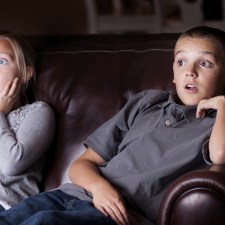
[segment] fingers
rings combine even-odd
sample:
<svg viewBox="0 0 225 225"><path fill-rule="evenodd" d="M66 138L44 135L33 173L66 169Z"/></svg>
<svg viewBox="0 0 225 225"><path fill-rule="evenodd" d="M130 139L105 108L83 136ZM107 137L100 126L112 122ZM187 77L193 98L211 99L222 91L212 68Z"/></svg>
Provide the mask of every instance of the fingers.
<svg viewBox="0 0 225 225"><path fill-rule="evenodd" d="M205 113L207 109L208 109L207 104L204 103L207 103L208 100L206 99L202 100L201 100L198 105L197 108L196 112L196 116L197 118L201 118L205 117Z"/></svg>
<svg viewBox="0 0 225 225"><path fill-rule="evenodd" d="M205 110L207 110L203 107L197 107L196 116L198 118L203 118L205 115Z"/></svg>
<svg viewBox="0 0 225 225"><path fill-rule="evenodd" d="M5 87L3 91L3 94L6 96L12 97L17 96L17 95L19 91L19 87L18 82L19 84L19 78L15 78L13 81L9 81Z"/></svg>
<svg viewBox="0 0 225 225"><path fill-rule="evenodd" d="M121 206L116 205L118 204L113 204L107 208L107 212L108 212L110 217L119 225L128 225L129 223L128 224L128 219L125 211L123 207Z"/></svg>
<svg viewBox="0 0 225 225"><path fill-rule="evenodd" d="M0 112L2 112L6 114L8 114L11 110L18 99L20 90L19 80L20 79L16 78L12 81L9 81L5 86L1 92L0 90Z"/></svg>
<svg viewBox="0 0 225 225"><path fill-rule="evenodd" d="M197 107L196 116L197 118L202 117L204 117L206 113L207 110L209 109L213 109L217 110L218 108L221 104L221 102L224 106L225 97L222 95L218 96L216 96L208 99L204 99L200 101Z"/></svg>
<svg viewBox="0 0 225 225"><path fill-rule="evenodd" d="M95 206L95 208L96 208L105 216L109 216L109 214L105 211L104 207L100 206Z"/></svg>
<svg viewBox="0 0 225 225"><path fill-rule="evenodd" d="M109 183L104 181L105 182L100 182L100 184L94 186L95 188L92 187L93 201L94 206L101 211L103 215L111 217L116 223L118 225L129 225L129 222L127 214L125 205L123 199L123 198L117 190Z"/></svg>
<svg viewBox="0 0 225 225"><path fill-rule="evenodd" d="M10 89L9 90L8 96L12 96L11 97L15 95L16 94L17 96L19 89L20 91L20 88L18 84L19 82L19 78L16 77L13 81Z"/></svg>
<svg viewBox="0 0 225 225"><path fill-rule="evenodd" d="M123 205L124 204L118 203L111 203L110 205L102 206L96 206L96 207L102 214L106 216L110 216L118 225L129 225L128 217L125 209Z"/></svg>

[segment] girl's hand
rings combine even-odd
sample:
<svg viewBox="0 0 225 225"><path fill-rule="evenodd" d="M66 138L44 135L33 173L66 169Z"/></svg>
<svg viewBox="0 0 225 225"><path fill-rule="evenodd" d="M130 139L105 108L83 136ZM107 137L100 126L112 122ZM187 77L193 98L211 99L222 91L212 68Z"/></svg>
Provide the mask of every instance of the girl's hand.
<svg viewBox="0 0 225 225"><path fill-rule="evenodd" d="M93 199L93 203L96 208L106 216L110 216L117 224L118 225L129 225L128 216L126 210L125 205L121 196L116 190L116 189L107 182L106 183L96 184L92 189Z"/></svg>
<svg viewBox="0 0 225 225"><path fill-rule="evenodd" d="M205 116L205 114L206 110L210 109L214 109L217 110L220 104L225 104L225 96L217 96L212 98L206 99L204 99L200 101L197 107L196 116L197 118L201 118Z"/></svg>
<svg viewBox="0 0 225 225"><path fill-rule="evenodd" d="M7 115L12 109L19 97L20 91L19 79L17 76L13 81L9 81L6 85L4 89L0 92L0 112L2 112L6 114Z"/></svg>

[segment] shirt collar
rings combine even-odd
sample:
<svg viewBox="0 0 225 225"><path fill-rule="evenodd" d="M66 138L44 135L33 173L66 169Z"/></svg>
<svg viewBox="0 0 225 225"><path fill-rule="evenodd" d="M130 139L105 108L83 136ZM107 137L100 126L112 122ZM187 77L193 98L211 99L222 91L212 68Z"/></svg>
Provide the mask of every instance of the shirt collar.
<svg viewBox="0 0 225 225"><path fill-rule="evenodd" d="M168 106L169 104L173 104L174 106L179 108L183 111L185 119L189 122L193 122L193 121L197 120L196 115L197 105L190 106L188 105L181 105L177 103L179 100L179 98L177 94L171 93L169 96L167 101L165 102L160 103L158 106L164 108Z"/></svg>

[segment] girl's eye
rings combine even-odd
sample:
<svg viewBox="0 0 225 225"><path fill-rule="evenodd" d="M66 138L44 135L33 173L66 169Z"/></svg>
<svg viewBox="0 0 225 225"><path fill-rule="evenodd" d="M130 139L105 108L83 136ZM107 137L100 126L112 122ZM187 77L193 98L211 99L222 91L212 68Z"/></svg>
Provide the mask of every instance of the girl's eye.
<svg viewBox="0 0 225 225"><path fill-rule="evenodd" d="M8 63L8 60L4 59L5 58L0 58L0 65L4 65Z"/></svg>
<svg viewBox="0 0 225 225"><path fill-rule="evenodd" d="M177 62L178 66L183 66L184 64L184 60L178 60Z"/></svg>
<svg viewBox="0 0 225 225"><path fill-rule="evenodd" d="M205 61L201 63L202 66L207 67L212 67L212 63L207 61Z"/></svg>

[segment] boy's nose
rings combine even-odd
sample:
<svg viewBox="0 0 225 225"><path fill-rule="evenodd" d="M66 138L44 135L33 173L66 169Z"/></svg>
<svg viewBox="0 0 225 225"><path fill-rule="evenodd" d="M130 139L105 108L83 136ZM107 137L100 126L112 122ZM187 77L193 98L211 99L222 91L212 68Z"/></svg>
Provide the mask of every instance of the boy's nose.
<svg viewBox="0 0 225 225"><path fill-rule="evenodd" d="M195 78L199 77L198 76L197 73L193 72L187 72L186 75L186 77Z"/></svg>
<svg viewBox="0 0 225 225"><path fill-rule="evenodd" d="M197 78L198 76L197 70L195 65L191 64L186 68L186 77L193 78Z"/></svg>

